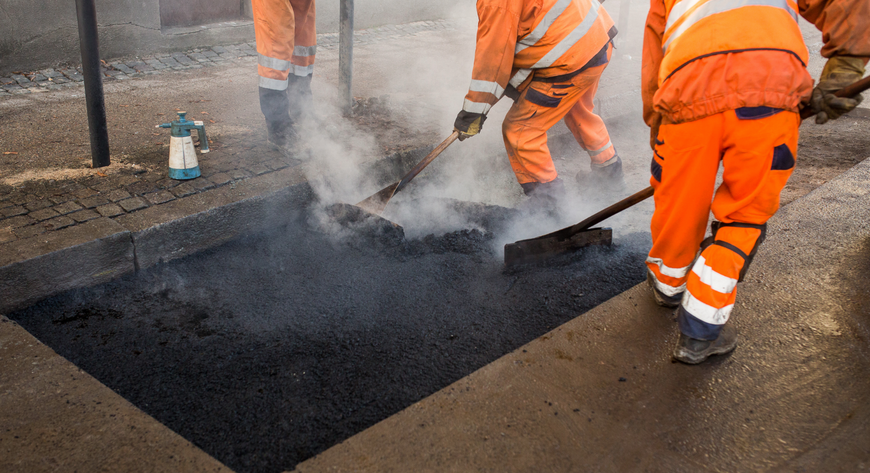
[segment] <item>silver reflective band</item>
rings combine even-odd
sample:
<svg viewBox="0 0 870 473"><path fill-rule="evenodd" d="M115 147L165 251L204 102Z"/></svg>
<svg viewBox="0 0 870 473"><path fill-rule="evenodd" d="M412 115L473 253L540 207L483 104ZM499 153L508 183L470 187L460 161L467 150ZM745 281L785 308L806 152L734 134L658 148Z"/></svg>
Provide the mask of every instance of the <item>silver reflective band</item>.
<svg viewBox="0 0 870 473"><path fill-rule="evenodd" d="M510 80L509 84L515 88L517 88L531 75L532 71L529 69L522 69L517 71L517 72Z"/></svg>
<svg viewBox="0 0 870 473"><path fill-rule="evenodd" d="M612 141L608 141L608 143L598 150L587 150L587 154L588 153L590 157L596 156L606 151L611 147L613 146ZM611 159L615 159L615 156L614 158Z"/></svg>
<svg viewBox="0 0 870 473"><path fill-rule="evenodd" d="M264 77L260 76L259 79L259 87L267 89L275 90L280 91L286 90L288 86L288 80L278 80Z"/></svg>
<svg viewBox="0 0 870 473"><path fill-rule="evenodd" d="M501 98L504 93L504 89L496 82L483 81L479 80L472 80L470 86L469 91L476 92L489 93L493 95L497 98Z"/></svg>
<svg viewBox="0 0 870 473"><path fill-rule="evenodd" d="M591 162L591 166L597 168L603 168L614 164L619 160L619 156L615 154L613 157L602 163L599 163Z"/></svg>
<svg viewBox="0 0 870 473"><path fill-rule="evenodd" d="M472 102L466 98L464 102L463 110L470 113L486 114L491 109L492 105L487 103L482 103Z"/></svg>
<svg viewBox="0 0 870 473"><path fill-rule="evenodd" d="M303 66L293 65L290 72L296 76L303 77L308 76L313 74L314 69L314 65L307 66Z"/></svg>
<svg viewBox="0 0 870 473"><path fill-rule="evenodd" d="M717 272L711 267L707 265L704 257L700 256L692 271L699 277L701 283L705 284L715 291L724 294L729 294L733 291L739 280L722 275Z"/></svg>
<svg viewBox="0 0 870 473"><path fill-rule="evenodd" d="M291 64L290 61L287 61L269 57L258 53L258 64L265 67L277 70L284 71L289 69Z"/></svg>
<svg viewBox="0 0 870 473"><path fill-rule="evenodd" d="M303 46L298 46L294 47L293 55L300 57L308 57L316 55L316 45L307 47Z"/></svg>
<svg viewBox="0 0 870 473"><path fill-rule="evenodd" d="M567 8L574 0L558 0L546 14L542 20L532 32L518 42L515 51L516 54L537 43L546 33L549 28L555 21Z"/></svg>
<svg viewBox="0 0 870 473"><path fill-rule="evenodd" d="M682 268L672 268L664 265L663 260L659 258L648 257L645 263L656 265L659 269L660 273L666 276L676 278L681 278L685 277L688 272L691 268L691 266L687 266Z"/></svg>
<svg viewBox="0 0 870 473"><path fill-rule="evenodd" d="M537 69L546 68L551 66L583 37L591 28L598 17L598 10L601 5L598 1L592 1L590 7L583 20L574 30L532 67L532 69Z"/></svg>
<svg viewBox="0 0 870 473"><path fill-rule="evenodd" d="M663 46L663 53L666 53L670 44L683 33L698 22L707 17L712 15L729 11L739 8L751 6L763 6L779 8L786 10L797 23L798 15L788 4L786 0L710 0L685 17L685 21L672 32ZM668 25L672 25L682 17L672 16L674 12L673 10L668 18ZM665 31L666 36L670 30L670 26ZM690 0L696 3L701 0Z"/></svg>
<svg viewBox="0 0 870 473"><path fill-rule="evenodd" d="M714 325L724 325L728 320L733 309L733 304L724 307L720 309L711 306L697 299L690 292L683 298L683 306L692 316L706 323Z"/></svg>

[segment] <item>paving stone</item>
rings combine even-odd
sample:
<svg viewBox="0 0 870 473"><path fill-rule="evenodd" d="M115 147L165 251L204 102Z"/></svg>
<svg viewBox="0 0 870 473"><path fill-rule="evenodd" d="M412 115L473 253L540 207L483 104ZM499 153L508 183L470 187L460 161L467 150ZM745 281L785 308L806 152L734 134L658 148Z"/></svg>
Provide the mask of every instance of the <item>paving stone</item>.
<svg viewBox="0 0 870 473"><path fill-rule="evenodd" d="M140 178L145 180L149 182L156 182L165 179L166 175L165 171L150 171L139 175Z"/></svg>
<svg viewBox="0 0 870 473"><path fill-rule="evenodd" d="M256 175L260 175L271 171L268 166L265 165L261 163L260 164L256 164L248 167L249 170Z"/></svg>
<svg viewBox="0 0 870 473"><path fill-rule="evenodd" d="M145 63L138 63L134 66L133 66L136 71L141 72L152 72L156 70L155 67L152 66Z"/></svg>
<svg viewBox="0 0 870 473"><path fill-rule="evenodd" d="M32 92L31 91L25 88L21 88L23 89L19 89L7 90L7 92L11 95L22 95L29 94Z"/></svg>
<svg viewBox="0 0 870 473"><path fill-rule="evenodd" d="M163 70L168 68L168 67L157 59L151 59L146 61L147 64L152 67L156 70Z"/></svg>
<svg viewBox="0 0 870 473"><path fill-rule="evenodd" d="M30 83L29 79L23 75L19 74L15 74L10 77L14 80L19 84L23 84Z"/></svg>
<svg viewBox="0 0 870 473"><path fill-rule="evenodd" d="M47 230L45 224L36 224L34 225L30 225L14 229L14 233L18 238L23 239L45 233Z"/></svg>
<svg viewBox="0 0 870 473"><path fill-rule="evenodd" d="M41 74L37 73L37 74L30 75L28 78L32 81L34 82L38 82L47 81L48 77L45 76Z"/></svg>
<svg viewBox="0 0 870 473"><path fill-rule="evenodd" d="M63 75L60 71L53 69L47 69L39 72L45 76L51 78L63 77Z"/></svg>
<svg viewBox="0 0 870 473"><path fill-rule="evenodd" d="M179 198L194 194L196 192L195 188L188 182L185 182L171 189L170 192L174 195Z"/></svg>
<svg viewBox="0 0 870 473"><path fill-rule="evenodd" d="M73 193L77 198L82 199L96 195L98 192L90 188L83 188L85 189L81 189L74 192Z"/></svg>
<svg viewBox="0 0 870 473"><path fill-rule="evenodd" d="M247 178L251 176L252 174L248 171L244 169L237 169L229 172L230 176L235 180Z"/></svg>
<svg viewBox="0 0 870 473"><path fill-rule="evenodd" d="M115 62L117 63L111 63L111 66L119 71L124 73L125 74L132 74L136 72L133 68L129 67L125 64L120 62Z"/></svg>
<svg viewBox="0 0 870 473"><path fill-rule="evenodd" d="M160 189L170 189L177 186L177 185L181 184L181 181L176 180L168 178L164 178L154 183Z"/></svg>
<svg viewBox="0 0 870 473"><path fill-rule="evenodd" d="M80 199L79 202L82 206L89 209L97 207L108 203L109 201L104 196L96 195L91 197Z"/></svg>
<svg viewBox="0 0 870 473"><path fill-rule="evenodd" d="M218 57L218 53L215 52L211 50L207 50L202 52L203 55L210 58Z"/></svg>
<svg viewBox="0 0 870 473"><path fill-rule="evenodd" d="M6 227L17 228L32 224L36 221L25 214L21 216L16 216L8 219L0 220L0 227Z"/></svg>
<svg viewBox="0 0 870 473"><path fill-rule="evenodd" d="M75 200L75 196L71 194L63 194L59 195L55 195L49 198L55 204L60 204L74 200Z"/></svg>
<svg viewBox="0 0 870 473"><path fill-rule="evenodd" d="M30 89L38 88L39 87L37 83L33 82L19 82L19 83L23 88Z"/></svg>
<svg viewBox="0 0 870 473"><path fill-rule="evenodd" d="M12 217L20 215L24 215L28 213L28 210L24 207L20 205L14 205L0 210L0 216L7 218Z"/></svg>
<svg viewBox="0 0 870 473"><path fill-rule="evenodd" d="M0 85L9 85L16 84L16 81L10 77L0 77Z"/></svg>
<svg viewBox="0 0 870 473"><path fill-rule="evenodd" d="M279 170L285 168L289 166L285 161L278 159L274 159L264 163L267 166L273 170Z"/></svg>
<svg viewBox="0 0 870 473"><path fill-rule="evenodd" d="M65 215L82 209L82 206L72 201L69 201L51 208L61 215Z"/></svg>
<svg viewBox="0 0 870 473"><path fill-rule="evenodd" d="M52 209L48 208L28 213L28 216L38 221L42 221L58 216L58 212L57 212Z"/></svg>
<svg viewBox="0 0 870 473"><path fill-rule="evenodd" d="M197 62L193 60L185 55L178 55L172 57L181 64L184 65L192 65L196 63Z"/></svg>
<svg viewBox="0 0 870 473"><path fill-rule="evenodd" d="M191 186L198 191L201 191L213 188L214 184L204 177L200 177L190 181Z"/></svg>
<svg viewBox="0 0 870 473"><path fill-rule="evenodd" d="M123 189L116 189L104 194L105 198L112 202L117 202L131 197L130 193Z"/></svg>
<svg viewBox="0 0 870 473"><path fill-rule="evenodd" d="M130 212L144 208L148 207L148 203L140 197L134 197L118 202L118 203L125 211Z"/></svg>
<svg viewBox="0 0 870 473"><path fill-rule="evenodd" d="M112 203L108 204L102 205L96 208L97 212L104 217L112 217L120 215L124 213L123 209L117 204Z"/></svg>
<svg viewBox="0 0 870 473"><path fill-rule="evenodd" d="M67 216L60 216L47 221L43 224L48 231L58 230L70 226L75 225L76 222L71 218Z"/></svg>
<svg viewBox="0 0 870 473"><path fill-rule="evenodd" d="M178 61L171 57L166 57L168 58L161 58L160 61L161 62L165 65L169 67L177 67L181 65Z"/></svg>
<svg viewBox="0 0 870 473"><path fill-rule="evenodd" d="M53 204L49 199L45 199L44 200L40 200L29 202L24 206L30 211L34 211L46 208L52 206Z"/></svg>
<svg viewBox="0 0 870 473"><path fill-rule="evenodd" d="M60 77L52 78L51 80L56 84L61 85L72 82L71 81L71 80L62 76Z"/></svg>
<svg viewBox="0 0 870 473"><path fill-rule="evenodd" d="M100 217L100 214L92 210L83 210L81 211L75 212L68 215L71 218L80 223L88 221Z"/></svg>
<svg viewBox="0 0 870 473"><path fill-rule="evenodd" d="M213 48L212 46L212 51L219 54L226 53L229 51L224 47L222 46L214 46Z"/></svg>
<svg viewBox="0 0 870 473"><path fill-rule="evenodd" d="M4 85L2 86L4 90L9 91L20 91L24 90L21 86L16 83L15 83L8 85Z"/></svg>
<svg viewBox="0 0 870 473"><path fill-rule="evenodd" d="M175 199L175 196L171 192L164 190L153 193L147 194L142 197L146 198L152 205L158 205Z"/></svg>
<svg viewBox="0 0 870 473"><path fill-rule="evenodd" d="M214 184L219 186L227 183L233 180L232 176L226 173L219 173L211 176L209 179Z"/></svg>
<svg viewBox="0 0 870 473"><path fill-rule="evenodd" d="M122 77L126 77L125 73L120 71L114 70L110 70L112 71L106 71L106 75L113 78L117 79L121 79Z"/></svg>
<svg viewBox="0 0 870 473"><path fill-rule="evenodd" d="M9 242L18 239L17 235L15 234L11 228L0 228L0 244Z"/></svg>
<svg viewBox="0 0 870 473"><path fill-rule="evenodd" d="M210 60L204 54L200 53L193 53L189 55L190 58L198 62L207 62Z"/></svg>
<svg viewBox="0 0 870 473"><path fill-rule="evenodd" d="M125 188L133 195L140 195L156 191L159 188L156 183L145 180L139 180Z"/></svg>

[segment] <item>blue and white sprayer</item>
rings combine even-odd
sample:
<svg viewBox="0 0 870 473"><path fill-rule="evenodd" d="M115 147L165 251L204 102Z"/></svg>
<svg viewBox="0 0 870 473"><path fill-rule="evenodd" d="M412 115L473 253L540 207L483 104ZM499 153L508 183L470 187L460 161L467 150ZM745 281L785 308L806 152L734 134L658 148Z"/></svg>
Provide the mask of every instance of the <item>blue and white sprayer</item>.
<svg viewBox="0 0 870 473"><path fill-rule="evenodd" d="M191 130L196 130L199 136L201 153L209 153L208 141L202 121L190 121L185 118L187 112L178 111L179 120L155 126L159 128L171 128L169 167L169 177L178 180L186 180L200 177L201 173L191 135Z"/></svg>

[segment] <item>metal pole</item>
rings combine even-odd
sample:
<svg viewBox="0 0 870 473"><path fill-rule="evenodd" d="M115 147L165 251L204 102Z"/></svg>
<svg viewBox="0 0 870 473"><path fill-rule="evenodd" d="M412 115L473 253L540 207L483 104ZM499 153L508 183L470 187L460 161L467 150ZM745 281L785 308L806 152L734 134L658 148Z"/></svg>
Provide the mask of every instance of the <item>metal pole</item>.
<svg viewBox="0 0 870 473"><path fill-rule="evenodd" d="M350 115L352 110L353 102L352 86L353 56L353 39L354 17L354 0L340 0L340 34L339 57L340 92L343 96L343 106L345 114Z"/></svg>
<svg viewBox="0 0 870 473"><path fill-rule="evenodd" d="M90 134L93 168L108 166L110 163L110 157L107 125L98 42L98 35L95 0L76 0L79 34L87 109Z"/></svg>

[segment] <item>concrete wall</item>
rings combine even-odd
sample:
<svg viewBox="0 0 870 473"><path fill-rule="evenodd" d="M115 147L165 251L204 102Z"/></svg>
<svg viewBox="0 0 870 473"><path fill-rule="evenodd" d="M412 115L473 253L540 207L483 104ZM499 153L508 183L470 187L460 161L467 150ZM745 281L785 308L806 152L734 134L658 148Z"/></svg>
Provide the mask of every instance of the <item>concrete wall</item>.
<svg viewBox="0 0 870 473"><path fill-rule="evenodd" d="M185 28L162 28L160 23L159 0L99 0L97 4L100 27L100 49L104 59L142 55L201 47L252 41L254 37L252 21L245 19L204 26ZM75 4L75 0L0 0L0 74L16 71L32 71L66 62L79 64L80 58ZM355 22L358 29L382 25L449 17L462 0L355 0ZM318 12L318 31L323 33L338 32L339 0L316 0Z"/></svg>

